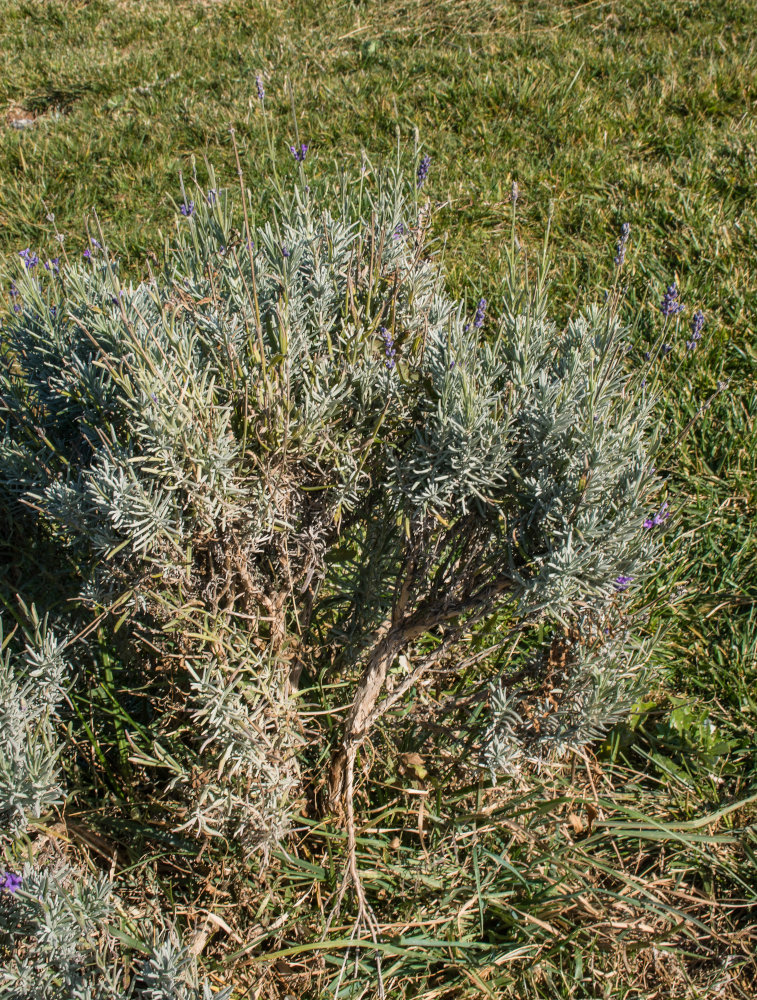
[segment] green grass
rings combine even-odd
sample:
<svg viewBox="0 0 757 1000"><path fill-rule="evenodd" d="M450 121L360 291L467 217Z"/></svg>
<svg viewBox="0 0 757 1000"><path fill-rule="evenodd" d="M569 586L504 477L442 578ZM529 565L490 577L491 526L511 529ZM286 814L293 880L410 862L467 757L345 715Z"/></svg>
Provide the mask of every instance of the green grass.
<svg viewBox="0 0 757 1000"><path fill-rule="evenodd" d="M641 350L659 331L658 302L675 275L688 310L673 337L665 404L667 467L680 525L658 585L669 594L664 688L651 692L645 715L615 732L590 767L487 804L489 793L476 785L429 798L419 819L419 797L377 786L413 784L388 766L362 794L367 831L359 847L370 899L385 928L383 970L396 996L642 997L754 995L755 804L709 819L753 794L757 784L757 342L754 331L757 294L757 57L750 0L573 2L466 0L356 2L6 1L0 26L0 252L7 258L28 245L53 255L53 214L70 256L81 254L92 209L135 278L173 227L179 172L205 174L204 157L228 183L236 178L229 126L241 147L246 180L261 218L271 198L268 152L254 76L264 74L272 135L295 141L287 79L293 85L300 138L312 144L306 168L316 174L359 170L363 148L374 161L394 156L397 130L409 157L415 128L433 163L424 192L439 205L436 221L453 292L496 302L503 244L509 236L511 183L517 178L519 234L527 253L535 258L548 223L557 311L563 316L610 285L619 224L632 223L624 308ZM344 834L331 826L312 830L272 865L261 890L258 875L226 870L216 856L184 875L192 848L151 815L131 781L124 732L138 725L124 714L118 669L104 660L101 684L76 710L101 726L82 754L107 758L103 788L119 802L100 819L83 793L81 811L89 824L108 831L136 867L151 850L158 858L156 880L184 916L214 905L246 943L219 942L208 958L246 987L261 980L262 996L316 995L342 963L350 921L329 929L330 945L318 958L324 901L338 877ZM697 306L708 316L701 348L685 352L685 326ZM403 751L423 750L426 734L405 725ZM364 950L357 979L370 982L376 966ZM10 127L20 117L35 118L31 128Z"/></svg>

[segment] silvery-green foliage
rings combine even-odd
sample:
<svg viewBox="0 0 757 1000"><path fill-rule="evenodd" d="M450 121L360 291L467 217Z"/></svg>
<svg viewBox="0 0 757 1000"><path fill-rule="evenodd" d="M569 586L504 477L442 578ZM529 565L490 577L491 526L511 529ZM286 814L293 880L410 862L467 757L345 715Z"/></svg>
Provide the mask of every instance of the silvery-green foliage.
<svg viewBox="0 0 757 1000"><path fill-rule="evenodd" d="M284 679L276 665L248 646L244 653L238 648L233 661L239 665L232 675L217 660L204 664L198 673L191 664L186 665L191 678L191 719L204 740L198 749L197 768L205 768L203 781L194 783L186 769L173 780L173 787L183 786L189 817L179 830L196 829L199 834L230 837L247 851L257 850L265 861L270 850L282 840L288 830L290 802L296 798L299 785L299 770L295 752L299 741L295 737L295 707L282 690Z"/></svg>
<svg viewBox="0 0 757 1000"><path fill-rule="evenodd" d="M63 794L59 781L58 758L62 749L56 731L56 724L67 678L67 667L62 652L63 644L32 611L32 622L19 643L11 636L0 654L0 830L12 835L24 829L31 818L38 818L52 806L61 802ZM0 648L3 644L3 625L0 619Z"/></svg>
<svg viewBox="0 0 757 1000"><path fill-rule="evenodd" d="M128 994L136 1000L228 1000L232 993L231 986L213 994L207 980L198 975L197 962L189 950L181 944L175 932L170 930L163 933L153 945L149 956L142 962L135 980L133 991Z"/></svg>
<svg viewBox="0 0 757 1000"><path fill-rule="evenodd" d="M448 519L471 513L476 529L488 535L488 565L506 574L523 614L543 611L556 620L574 618L579 602L601 609L614 592L614 582L622 569L645 559L650 546L641 529L652 480L648 458L652 399L637 391L623 363L626 335L617 318L595 309L570 322L566 331L558 331L543 313L544 302L537 298L526 313L505 309L491 340L482 342L455 323L448 334L428 338L427 364L431 378L422 427L416 429L417 445L409 459L397 457L395 468L403 507L412 518L431 511Z"/></svg>
<svg viewBox="0 0 757 1000"><path fill-rule="evenodd" d="M12 894L4 893L0 903L0 953L2 957L0 983L2 995L18 1000L50 1000L54 998L100 996L100 992L92 988L97 977L98 967L113 946L106 929L113 915L113 903L110 884L105 878L89 879L65 865L54 871L27 864L23 867L22 888Z"/></svg>
<svg viewBox="0 0 757 1000"><path fill-rule="evenodd" d="M651 469L654 400L626 364L626 332L610 308L591 308L560 329L548 318L545 282L520 285L513 268L482 332L445 290L442 269L426 244L427 213L406 197L401 175L390 173L319 194L315 182L280 199L270 219L248 232L228 191L207 199L199 191L160 272L136 286L123 284L113 255L102 247L42 285L30 274L19 276L22 310L8 321L8 348L0 357L3 432L0 444L0 496L30 503L49 532L76 553L81 600L99 609L116 602L136 635L190 664L196 742L174 781L187 787L198 773L219 774L188 808L186 827L241 836L267 850L273 840L256 834L262 818L281 812L274 836L284 831L297 778L294 754L300 740L289 693L291 666L326 655L353 674L367 664L380 679L421 636L433 633L448 650L493 622L551 622L568 631L580 625L564 716L549 737L556 752L596 733L628 703L613 679L626 663L595 637L598 624L619 601L615 580L626 575L641 584L656 542L642 526L660 486ZM309 629L332 639L326 650L312 652Z"/></svg>
<svg viewBox="0 0 757 1000"><path fill-rule="evenodd" d="M152 941L144 955L126 956L120 943L121 919L117 900L109 880L102 876L94 877L63 863L53 868L28 864L23 867L22 887L13 893L0 892L0 995L9 1000L208 1000L212 997L228 1000L230 988L213 995L207 981L199 975L196 959L181 942L174 926L170 924L151 935Z"/></svg>
<svg viewBox="0 0 757 1000"><path fill-rule="evenodd" d="M652 638L640 642L615 611L603 621L616 625L611 635L599 637L589 621L584 621L586 638L561 645L560 660L546 671L540 671L534 662L521 683L511 685L505 675L492 684L490 695L490 718L482 744L482 762L494 776L519 774L526 764L541 768L573 751L581 751L587 744L604 736L611 727L624 719L642 694L654 645Z"/></svg>

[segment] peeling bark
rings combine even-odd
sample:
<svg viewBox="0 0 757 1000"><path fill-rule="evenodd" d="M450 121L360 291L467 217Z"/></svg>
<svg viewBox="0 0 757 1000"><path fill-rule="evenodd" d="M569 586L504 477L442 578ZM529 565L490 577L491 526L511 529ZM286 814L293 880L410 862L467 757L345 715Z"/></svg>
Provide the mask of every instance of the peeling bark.
<svg viewBox="0 0 757 1000"><path fill-rule="evenodd" d="M432 629L473 610L478 618L510 587L510 580L501 578L459 603L445 607L419 609L416 613L398 622L395 617L386 621L376 634L376 641L363 670L352 706L346 720L344 742L332 759L328 782L328 806L332 811L340 812L345 789L345 777L349 763L353 762L357 749L366 737L376 717L374 711L392 663L413 641Z"/></svg>

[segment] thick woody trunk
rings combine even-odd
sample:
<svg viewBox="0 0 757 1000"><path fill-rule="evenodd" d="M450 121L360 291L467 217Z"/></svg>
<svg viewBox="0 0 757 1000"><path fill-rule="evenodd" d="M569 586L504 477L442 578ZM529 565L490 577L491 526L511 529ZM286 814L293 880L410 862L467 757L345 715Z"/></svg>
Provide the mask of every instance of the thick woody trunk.
<svg viewBox="0 0 757 1000"><path fill-rule="evenodd" d="M346 791L345 782L348 761L353 760L358 747L366 737L375 718L374 712L389 669L397 656L413 641L431 629L473 610L479 618L510 585L509 580L501 578L460 603L444 608L424 608L401 620L388 621L378 630L374 647L368 658L359 683L353 704L345 724L345 735L342 745L332 759L328 784L328 805L331 810L339 812L342 799Z"/></svg>
<svg viewBox="0 0 757 1000"><path fill-rule="evenodd" d="M345 736L342 746L333 758L330 770L328 790L328 801L331 809L337 810L344 791L344 779L348 756L355 751L368 733L368 720L377 702L385 682L388 670L401 651L424 630L410 627L402 628L395 627L384 631L383 637L379 639L369 657L360 680L353 704L345 724Z"/></svg>

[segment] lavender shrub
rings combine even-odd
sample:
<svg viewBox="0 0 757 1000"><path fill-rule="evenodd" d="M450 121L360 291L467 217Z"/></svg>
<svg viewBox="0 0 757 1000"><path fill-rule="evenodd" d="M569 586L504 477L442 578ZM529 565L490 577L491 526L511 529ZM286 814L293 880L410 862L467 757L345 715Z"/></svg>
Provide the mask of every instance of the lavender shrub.
<svg viewBox="0 0 757 1000"><path fill-rule="evenodd" d="M346 722L329 769L328 801L338 809L354 754L373 726L435 662L452 660L485 633L501 649L518 629L540 626L545 640L538 681L526 689L497 678L480 759L496 774L557 758L597 737L629 710L653 653L629 601L644 585L659 537L668 508L656 498L662 486L651 470L656 445L655 396L626 365L627 334L610 305L588 309L560 329L549 319L546 282L521 283L513 264L496 307L481 297L472 322L446 290L439 260L425 242L427 209L412 213L431 160L425 156L409 191L398 173L372 174L318 195L315 182L280 197L273 219L252 231L211 176L211 191L184 197L174 246L151 281L127 285L106 246L37 280L28 250L16 277L19 311L9 315L0 367L3 433L0 442L0 497L28 504L47 531L76 556L79 614L107 616L138 658L173 679L154 747L141 762L159 768L185 805L181 829L227 838L245 854L263 858L285 837L303 789L303 743L316 738L299 717L298 677L328 668L353 681ZM168 756L158 737L178 729L186 736ZM564 645L560 678L547 668L555 642ZM665 316L680 308L669 288ZM481 661L479 677L491 680L491 661ZM301 164L306 144L291 151Z"/></svg>

